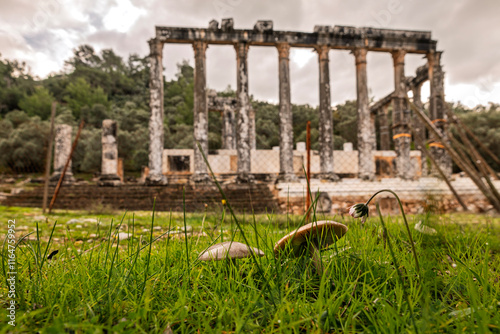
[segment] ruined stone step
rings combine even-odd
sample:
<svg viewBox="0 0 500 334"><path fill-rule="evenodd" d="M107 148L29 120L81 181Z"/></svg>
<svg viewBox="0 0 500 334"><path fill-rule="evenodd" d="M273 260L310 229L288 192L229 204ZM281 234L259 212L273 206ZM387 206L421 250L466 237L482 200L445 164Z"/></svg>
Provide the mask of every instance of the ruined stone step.
<svg viewBox="0 0 500 334"><path fill-rule="evenodd" d="M56 209L90 209L98 205L108 206L113 209L122 210L151 210L156 196L156 211L182 211L185 205L187 211L204 211L206 203L210 211L222 207L222 197L218 189L212 186L193 186L171 185L159 187L150 187L122 185L118 187L100 187L92 185L81 185L77 186L62 187L54 207ZM276 211L278 204L268 186L264 185L225 185L224 190L229 202L236 211L255 212ZM9 206L40 207L42 205L43 193L42 187L37 187L31 190L22 192L8 197L2 204ZM53 194L55 188L49 188L49 194Z"/></svg>

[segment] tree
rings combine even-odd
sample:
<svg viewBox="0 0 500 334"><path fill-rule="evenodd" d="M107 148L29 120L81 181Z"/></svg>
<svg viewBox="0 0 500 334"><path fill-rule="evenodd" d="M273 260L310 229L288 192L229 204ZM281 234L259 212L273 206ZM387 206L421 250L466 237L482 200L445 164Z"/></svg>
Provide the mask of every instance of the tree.
<svg viewBox="0 0 500 334"><path fill-rule="evenodd" d="M43 120L49 119L51 112L51 105L54 100L54 96L47 89L42 86L37 86L34 93L31 95L25 95L23 99L19 102L19 106L30 116L39 116Z"/></svg>
<svg viewBox="0 0 500 334"><path fill-rule="evenodd" d="M69 67L74 71L80 67L96 67L100 65L102 61L98 55L96 55L93 47L89 45L82 45L73 50L74 55L70 60L65 61L65 65Z"/></svg>
<svg viewBox="0 0 500 334"><path fill-rule="evenodd" d="M82 78L78 78L75 82L71 82L66 88L66 94L64 99L68 104L75 118L79 119L81 115L81 109L86 106L90 108L94 106L94 104L101 104L107 108L109 104L107 96L101 87L97 87L93 88L89 83Z"/></svg>
<svg viewBox="0 0 500 334"><path fill-rule="evenodd" d="M24 62L6 60L2 59L0 53L0 115L3 115L11 111L19 108L19 102L25 95L33 92L35 82L28 68Z"/></svg>
<svg viewBox="0 0 500 334"><path fill-rule="evenodd" d="M23 111L17 110L16 110L9 112L5 117L5 119L9 121L13 126L15 128L19 127L20 125L26 122L29 122L30 120L29 116Z"/></svg>
<svg viewBox="0 0 500 334"><path fill-rule="evenodd" d="M484 106L476 107L474 111L469 109L465 109L462 105L458 104L457 106L459 110L458 114L461 120L484 145L498 157L500 157L500 105L492 103L488 106ZM495 170L500 171L500 168L490 156L487 152L483 151L479 145L475 146L486 160ZM455 138L460 138L452 126L452 133L454 133ZM469 139L474 143L473 138Z"/></svg>
<svg viewBox="0 0 500 334"><path fill-rule="evenodd" d="M44 164L47 146L47 140L49 129L47 122L42 122L39 117L34 117L25 121L19 122L13 127L9 127L5 120L1 126L9 131L9 135L0 139L0 165L9 168L14 172L19 173L37 173L44 170ZM19 116L21 112L14 112L7 115L10 121L13 119L12 114Z"/></svg>
<svg viewBox="0 0 500 334"><path fill-rule="evenodd" d="M88 127L83 129L73 155L72 163L74 171L81 172L90 172L99 173L101 169L102 147L101 143L102 131L99 129Z"/></svg>

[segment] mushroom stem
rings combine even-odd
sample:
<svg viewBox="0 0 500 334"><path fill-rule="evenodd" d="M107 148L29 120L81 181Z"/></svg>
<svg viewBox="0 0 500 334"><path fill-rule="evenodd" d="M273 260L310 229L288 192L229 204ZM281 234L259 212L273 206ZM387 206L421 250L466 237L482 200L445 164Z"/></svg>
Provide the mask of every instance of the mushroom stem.
<svg viewBox="0 0 500 334"><path fill-rule="evenodd" d="M322 276L323 272L323 267L321 259L320 252L319 248L312 242L310 242L308 248L309 254L312 260L315 267L316 271L319 276Z"/></svg>

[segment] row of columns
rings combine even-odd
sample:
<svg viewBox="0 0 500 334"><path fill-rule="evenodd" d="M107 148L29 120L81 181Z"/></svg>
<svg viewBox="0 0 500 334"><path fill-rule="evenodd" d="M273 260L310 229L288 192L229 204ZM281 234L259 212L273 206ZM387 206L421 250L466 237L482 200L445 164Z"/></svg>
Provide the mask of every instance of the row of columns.
<svg viewBox="0 0 500 334"><path fill-rule="evenodd" d="M417 132L425 133L421 122L411 120L409 109L406 102L406 85L404 73L404 51L393 52L395 87L393 98L393 137L396 153L396 165L398 176L403 179L409 179L413 177L410 155L411 136L409 127L410 121ZM251 182L250 165L250 150L253 149L251 134L255 132L255 116L250 105L248 90L248 71L247 66L248 44L236 44L238 71L237 88L238 104L236 137L238 157L238 181L243 182ZM374 114L370 112L369 106L366 69L367 49L358 49L353 52L355 56L357 83L359 178L370 180L374 178L375 168L372 152L375 148ZM293 146L292 115L290 97L289 62L289 44L278 45L280 76L280 179L288 182L297 180L293 170ZM319 57L320 71L320 170L323 177L335 181L337 177L333 172L333 124L330 102L328 48L322 47L317 49ZM196 62L194 95L195 99L194 108L195 112L194 135L204 152L208 152L208 109L206 95L205 43L194 44ZM99 185L118 185L121 178L117 175L118 165L117 124L112 120L104 120L102 127L102 169ZM150 123L150 172L148 176L149 182L166 182L166 178L162 175L162 164L157 165L155 159L163 154L163 105L151 101L152 113ZM431 83L430 116L436 126L443 131L446 124L443 94L443 74L440 63L440 53L429 54L429 79ZM70 153L72 129L70 125L56 125L54 171L51 180L55 182L59 179ZM440 142L431 142L430 147L431 152L447 175L451 174L451 161ZM195 167L194 182L202 182L208 179L207 168L200 151L196 146L195 151ZM422 108L421 93L421 83L411 88L413 92L413 100L417 107ZM162 80L151 80L152 96L158 97L157 93L162 90ZM161 51L157 58L160 62L152 61L150 66L161 73ZM64 182L74 181L70 163L65 176ZM388 145L388 131L381 132L381 144ZM380 117L381 129L387 126L386 117ZM153 168L158 168L160 176L151 173ZM153 150L155 145L161 148L160 152ZM159 130L161 138L154 132ZM386 116L388 109L382 109Z"/></svg>

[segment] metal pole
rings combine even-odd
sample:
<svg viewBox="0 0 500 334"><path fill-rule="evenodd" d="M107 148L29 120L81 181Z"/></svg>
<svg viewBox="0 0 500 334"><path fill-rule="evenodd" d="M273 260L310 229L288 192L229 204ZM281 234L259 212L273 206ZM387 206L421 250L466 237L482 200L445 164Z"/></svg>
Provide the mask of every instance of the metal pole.
<svg viewBox="0 0 500 334"><path fill-rule="evenodd" d="M58 194L64 178L66 172L69 166L69 164L72 158L73 153L76 147L81 131L82 130L85 123L84 120L82 120L79 127L77 134L74 141L69 155L65 165L58 182L53 196L49 206L48 213L50 214Z"/></svg>
<svg viewBox="0 0 500 334"><path fill-rule="evenodd" d="M45 174L45 179L43 197L43 201L42 205L43 209L43 213L44 215L47 207L49 184L52 155L52 152L54 136L54 121L56 110L57 102L53 100L51 108L51 114L50 127L48 149L46 157Z"/></svg>

